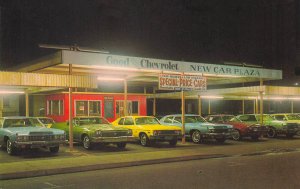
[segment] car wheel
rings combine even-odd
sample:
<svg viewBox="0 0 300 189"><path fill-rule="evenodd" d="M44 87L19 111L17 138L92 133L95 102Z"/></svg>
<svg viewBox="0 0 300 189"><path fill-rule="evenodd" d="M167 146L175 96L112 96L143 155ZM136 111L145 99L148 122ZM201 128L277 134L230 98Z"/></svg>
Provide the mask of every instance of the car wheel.
<svg viewBox="0 0 300 189"><path fill-rule="evenodd" d="M176 145L178 140L176 139L169 141L170 146L175 146Z"/></svg>
<svg viewBox="0 0 300 189"><path fill-rule="evenodd" d="M200 131L196 130L194 132L193 130L191 137L193 142L196 143L200 143L201 141L201 135Z"/></svg>
<svg viewBox="0 0 300 189"><path fill-rule="evenodd" d="M59 150L59 146L54 146L56 147L50 147L49 149L51 153L58 153Z"/></svg>
<svg viewBox="0 0 300 189"><path fill-rule="evenodd" d="M90 139L88 135L84 135L82 140L83 146L84 148L89 150L93 147L92 146Z"/></svg>
<svg viewBox="0 0 300 189"><path fill-rule="evenodd" d="M267 131L267 135L269 138L273 138L277 136L276 130L273 128L269 128L268 133Z"/></svg>
<svg viewBox="0 0 300 189"><path fill-rule="evenodd" d="M241 138L242 138L239 130L235 129L232 134L232 139L238 141L236 140L241 140Z"/></svg>
<svg viewBox="0 0 300 189"><path fill-rule="evenodd" d="M10 139L8 139L6 145L7 143L6 149L8 154L10 155L14 155L15 154L17 150L15 146L13 144Z"/></svg>
<svg viewBox="0 0 300 189"><path fill-rule="evenodd" d="M215 140L219 143L224 143L226 140L226 138L218 138Z"/></svg>
<svg viewBox="0 0 300 189"><path fill-rule="evenodd" d="M124 149L126 147L126 143L122 142L121 143L117 143L117 147L120 149Z"/></svg>
<svg viewBox="0 0 300 189"><path fill-rule="evenodd" d="M150 141L148 137L145 133L141 133L140 136L140 142L142 146L149 146L150 145Z"/></svg>

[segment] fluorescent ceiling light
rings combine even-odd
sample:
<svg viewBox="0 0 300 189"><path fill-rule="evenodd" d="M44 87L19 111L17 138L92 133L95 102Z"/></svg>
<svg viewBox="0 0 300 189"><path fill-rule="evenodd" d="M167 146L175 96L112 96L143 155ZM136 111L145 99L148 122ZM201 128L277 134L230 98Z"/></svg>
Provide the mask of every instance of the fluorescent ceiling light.
<svg viewBox="0 0 300 189"><path fill-rule="evenodd" d="M221 96L216 96L211 95L207 96L200 96L201 98L210 99L222 99L225 97Z"/></svg>
<svg viewBox="0 0 300 189"><path fill-rule="evenodd" d="M108 77L97 77L97 80L106 81L124 81L124 78L120 78Z"/></svg>
<svg viewBox="0 0 300 189"><path fill-rule="evenodd" d="M0 94L23 94L26 92L22 91L12 91L4 90L0 90Z"/></svg>

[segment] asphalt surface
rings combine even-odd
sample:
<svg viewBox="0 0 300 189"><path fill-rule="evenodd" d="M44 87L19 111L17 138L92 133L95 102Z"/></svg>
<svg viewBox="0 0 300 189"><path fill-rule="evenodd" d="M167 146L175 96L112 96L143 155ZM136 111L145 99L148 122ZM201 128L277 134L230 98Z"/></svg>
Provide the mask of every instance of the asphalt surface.
<svg viewBox="0 0 300 189"><path fill-rule="evenodd" d="M15 156L8 156L5 151L0 151L0 180L52 175L57 174L78 172L96 170L135 166L142 165L147 165L164 163L181 161L205 159L236 156L249 156L268 153L279 152L295 152L300 150L300 138L296 137L292 139L283 138L273 139L264 138L257 141L248 140L238 141L227 140L224 144L219 144L213 141L209 141L202 144L194 144L190 142L183 144L179 142L176 147L171 147L166 143L158 143L152 147L143 147L135 143L127 145L126 149L121 150L112 145L99 147L90 151L84 150L80 145L76 145L72 151L66 146L61 146L59 153L54 155L47 151L42 149L23 152Z"/></svg>

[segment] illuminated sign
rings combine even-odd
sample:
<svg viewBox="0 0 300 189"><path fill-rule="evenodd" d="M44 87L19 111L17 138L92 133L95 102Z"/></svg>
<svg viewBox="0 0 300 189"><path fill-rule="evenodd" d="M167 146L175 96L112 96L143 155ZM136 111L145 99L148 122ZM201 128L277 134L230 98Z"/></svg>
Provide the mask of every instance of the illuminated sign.
<svg viewBox="0 0 300 189"><path fill-rule="evenodd" d="M206 82L206 78L201 76L189 75L169 74L160 74L159 77L159 89L162 90L206 90L207 83Z"/></svg>
<svg viewBox="0 0 300 189"><path fill-rule="evenodd" d="M120 69L124 70L129 69L143 70L156 71L168 71L182 73L201 74L205 74L213 76L220 76L243 77L261 78L278 79L282 79L282 70L267 69L250 67L235 66L223 65L204 63L200 63L168 60L147 58L138 57L122 56L108 54L92 53L73 51L69 51L63 50L62 63L68 64L87 65L97 66L105 68Z"/></svg>

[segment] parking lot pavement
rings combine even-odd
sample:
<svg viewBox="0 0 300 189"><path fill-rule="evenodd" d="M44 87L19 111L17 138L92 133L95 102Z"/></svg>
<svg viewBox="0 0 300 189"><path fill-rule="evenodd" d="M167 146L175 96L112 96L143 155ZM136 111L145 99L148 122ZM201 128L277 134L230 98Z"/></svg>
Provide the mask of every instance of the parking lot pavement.
<svg viewBox="0 0 300 189"><path fill-rule="evenodd" d="M70 150L68 146L61 146L59 153L53 155L47 150L40 149L23 152L15 156L8 156L4 150L0 151L0 160L1 164L0 175L0 179L6 179L49 175L54 174L112 168L128 166L161 163L206 158L212 158L248 154L253 154L276 149L297 149L300 145L300 138L287 139L283 137L276 139L272 139L264 138L258 141L254 141L247 139L240 141L234 141L228 140L223 144L219 144L213 141L208 141L202 144L196 144L189 142L182 144L180 141L176 147L171 147L166 143L158 143L151 147L143 147L136 143L128 144L124 150L120 150L116 146L112 145L97 147L92 150L85 150L80 144L75 144L73 150Z"/></svg>

